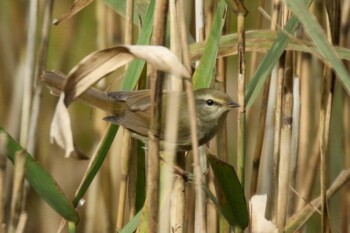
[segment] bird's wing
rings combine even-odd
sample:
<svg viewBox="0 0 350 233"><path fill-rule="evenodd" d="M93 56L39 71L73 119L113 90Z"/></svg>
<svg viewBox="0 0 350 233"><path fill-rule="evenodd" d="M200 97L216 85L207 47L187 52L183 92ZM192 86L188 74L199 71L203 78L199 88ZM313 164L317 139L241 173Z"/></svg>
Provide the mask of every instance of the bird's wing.
<svg viewBox="0 0 350 233"><path fill-rule="evenodd" d="M132 111L128 110L126 110L123 115L114 115L105 117L104 120L105 120L114 124L120 125L136 133L147 137L150 124L149 123L146 117L144 117L144 114L148 114L143 112L138 112L136 113Z"/></svg>
<svg viewBox="0 0 350 233"><path fill-rule="evenodd" d="M112 99L113 100L125 102L130 110L135 111L142 111L146 110L150 107L151 103L150 96L150 90L141 90L137 91L124 91L112 92L108 93L108 97Z"/></svg>

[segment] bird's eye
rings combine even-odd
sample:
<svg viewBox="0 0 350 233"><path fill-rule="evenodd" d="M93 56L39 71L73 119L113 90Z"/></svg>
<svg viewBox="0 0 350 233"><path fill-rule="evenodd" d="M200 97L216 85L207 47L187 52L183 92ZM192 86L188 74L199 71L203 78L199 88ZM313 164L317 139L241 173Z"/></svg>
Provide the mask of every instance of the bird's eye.
<svg viewBox="0 0 350 233"><path fill-rule="evenodd" d="M208 99L206 102L208 106L212 106L214 103L215 102L211 99Z"/></svg>

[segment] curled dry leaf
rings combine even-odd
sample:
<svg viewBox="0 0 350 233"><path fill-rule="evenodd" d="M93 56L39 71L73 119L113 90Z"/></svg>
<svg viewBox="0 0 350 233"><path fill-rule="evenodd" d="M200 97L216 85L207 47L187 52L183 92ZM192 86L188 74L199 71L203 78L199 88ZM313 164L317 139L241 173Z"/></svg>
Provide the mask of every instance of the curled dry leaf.
<svg viewBox="0 0 350 233"><path fill-rule="evenodd" d="M70 18L80 11L92 2L94 0L76 0L72 5L69 11L67 12L63 15L58 18L60 19L55 19L53 22L53 24L57 25L66 20Z"/></svg>
<svg viewBox="0 0 350 233"><path fill-rule="evenodd" d="M51 127L51 136L60 146L66 149L66 156L72 152L73 141L72 136L69 117L67 108L72 101L73 101L98 81L110 73L125 65L135 59L142 59L152 65L155 69L173 74L180 77L182 76L187 78L191 77L190 73L177 58L168 48L160 46L132 46L117 46L93 52L84 58L74 67L72 69L67 76L63 88Z"/></svg>
<svg viewBox="0 0 350 233"><path fill-rule="evenodd" d="M251 198L250 202L251 226L251 232L254 233L277 233L278 231L277 227L270 221L265 218L267 196L266 194L264 195L255 195Z"/></svg>
<svg viewBox="0 0 350 233"><path fill-rule="evenodd" d="M74 146L69 115L67 107L64 105L63 101L64 97L64 93L60 95L60 98L57 105L51 125L50 136L52 144L54 142L56 142L60 147L65 149L65 157L69 157L70 155L74 150Z"/></svg>

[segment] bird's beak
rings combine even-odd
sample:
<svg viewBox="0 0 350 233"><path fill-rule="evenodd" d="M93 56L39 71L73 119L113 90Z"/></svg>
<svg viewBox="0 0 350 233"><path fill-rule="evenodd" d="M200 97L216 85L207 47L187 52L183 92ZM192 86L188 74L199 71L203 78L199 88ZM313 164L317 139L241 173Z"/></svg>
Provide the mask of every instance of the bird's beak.
<svg viewBox="0 0 350 233"><path fill-rule="evenodd" d="M231 108L237 108L241 106L237 103L233 101L229 101L231 102L228 102L228 107Z"/></svg>

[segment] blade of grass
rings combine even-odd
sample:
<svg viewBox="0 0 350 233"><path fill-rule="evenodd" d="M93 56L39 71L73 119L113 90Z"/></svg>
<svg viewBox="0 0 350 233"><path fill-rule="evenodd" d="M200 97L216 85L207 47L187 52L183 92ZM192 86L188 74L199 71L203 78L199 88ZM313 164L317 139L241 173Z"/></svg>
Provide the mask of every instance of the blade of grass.
<svg viewBox="0 0 350 233"><path fill-rule="evenodd" d="M350 76L341 60L340 60L338 55L334 48L328 41L326 35L324 31L317 21L315 17L310 14L307 8L305 3L299 1L295 1L287 0L286 2L288 6L295 15L304 26L305 31L306 31L323 57L325 61L331 65L337 75L339 81L347 92L349 95L350 91Z"/></svg>
<svg viewBox="0 0 350 233"><path fill-rule="evenodd" d="M73 202L74 207L76 207L83 196L86 192L90 185L100 168L103 162L107 155L118 129L117 125L110 124L108 127L105 135L98 147L95 154L91 160L88 170L85 175L75 195L75 199L74 197Z"/></svg>
<svg viewBox="0 0 350 233"><path fill-rule="evenodd" d="M66 197L61 189L50 174L32 157L29 153L25 152L25 174L26 178L32 187L37 193L40 197L44 199L52 208L64 218L70 221L75 222L79 222L79 217L72 204ZM7 149L8 157L13 164L15 157L15 153L24 149L0 126L0 132L6 133L8 142Z"/></svg>
<svg viewBox="0 0 350 233"><path fill-rule="evenodd" d="M276 40L268 52L265 56L257 69L257 70L253 77L247 86L245 97L246 107L250 107L254 102L260 91L264 86L264 84L272 70L274 68L283 52L286 48L288 44L289 40L288 36L284 32L279 32ZM291 34L295 32L299 25L299 23L296 17L292 16L287 22L283 30ZM304 6L308 6L311 2L311 0L303 0Z"/></svg>
<svg viewBox="0 0 350 233"><path fill-rule="evenodd" d="M130 63L125 74L125 77L122 82L121 87L122 90L129 90L134 89L136 85L142 72L145 62L144 60L137 60ZM142 27L136 44L141 45L149 45L153 27L153 18L155 1L151 0L145 17L144 18L144 24Z"/></svg>
<svg viewBox="0 0 350 233"><path fill-rule="evenodd" d="M208 154L208 159L213 170L217 184L223 194L225 203L220 203L220 209L222 213L229 223L233 226L239 226L243 229L247 227L248 223L248 210L243 188L237 176L233 167L227 163L220 160L214 156Z"/></svg>
<svg viewBox="0 0 350 233"><path fill-rule="evenodd" d="M216 11L212 25L212 28L209 36L206 41L206 45L198 67L195 72L192 78L193 78L194 87L197 89L200 88L205 88L210 86L213 76L213 71L216 64L217 55L219 42L220 41L222 29L225 21L227 4L226 4L225 0L221 0Z"/></svg>

